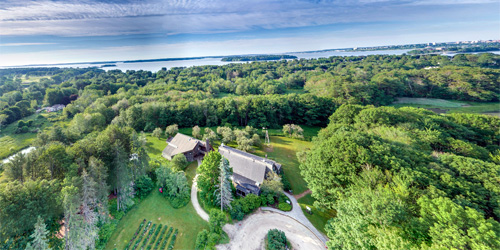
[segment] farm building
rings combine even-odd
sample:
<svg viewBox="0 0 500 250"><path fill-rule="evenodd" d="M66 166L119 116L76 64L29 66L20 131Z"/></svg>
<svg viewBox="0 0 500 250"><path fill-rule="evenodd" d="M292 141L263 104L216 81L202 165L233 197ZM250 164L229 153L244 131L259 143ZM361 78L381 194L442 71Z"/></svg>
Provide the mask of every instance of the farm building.
<svg viewBox="0 0 500 250"><path fill-rule="evenodd" d="M246 152L241 151L222 144L219 148L219 153L229 161L229 165L233 168L233 181L238 194L244 196L251 193L256 194L260 194L260 186L265 179L269 171L273 171L277 173L281 172L281 164L269 159L260 157Z"/></svg>
<svg viewBox="0 0 500 250"><path fill-rule="evenodd" d="M206 153L213 149L212 148L208 141L208 140L204 142L200 140L191 137L180 133L177 133L176 135L168 140L167 141L168 144L162 153L163 157L171 161L173 157L178 154L185 154L187 161L192 161L202 159Z"/></svg>

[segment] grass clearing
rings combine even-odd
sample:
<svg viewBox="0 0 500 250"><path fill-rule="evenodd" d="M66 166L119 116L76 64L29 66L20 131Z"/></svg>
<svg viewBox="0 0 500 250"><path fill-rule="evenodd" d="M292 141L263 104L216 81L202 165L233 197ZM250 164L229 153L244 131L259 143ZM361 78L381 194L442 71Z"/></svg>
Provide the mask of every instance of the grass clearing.
<svg viewBox="0 0 500 250"><path fill-rule="evenodd" d="M336 214L334 210L325 211L321 211L319 210L313 205L315 200L311 195L312 194L307 194L307 195L299 199L298 202L304 214L311 223L319 230L326 235L325 226L327 224L328 220L336 216ZM311 207L312 214L308 214L306 207L307 205L310 209Z"/></svg>
<svg viewBox="0 0 500 250"><path fill-rule="evenodd" d="M208 229L208 223L201 219L197 214L190 201L185 207L175 209L171 206L166 198L161 196L156 187L151 194L147 196L144 200L132 208L120 221L115 231L111 237L105 249L123 249L132 237L140 224L145 219L157 224L160 223L165 226L177 228L179 232L176 240L174 249L194 249L197 233L204 229Z"/></svg>
<svg viewBox="0 0 500 250"><path fill-rule="evenodd" d="M430 109L441 109L445 113L477 113L495 115L500 116L500 102L487 102L489 103L475 102L453 101L448 100L427 98L398 98L398 100L389 106L398 107L410 107Z"/></svg>
<svg viewBox="0 0 500 250"><path fill-rule="evenodd" d="M270 136L271 146L270 148L264 145L258 149L253 153L264 158L267 153L268 158L276 161L281 164L284 171L287 177L291 184L292 190L294 194L299 194L307 190L307 184L303 178L300 174L299 163L296 154L297 152L302 151L311 147L313 143L306 141L280 136Z"/></svg>
<svg viewBox="0 0 500 250"><path fill-rule="evenodd" d="M27 147L30 146L32 141L37 137L37 133L30 132L18 134L15 133L17 129L18 125L18 120L0 129L0 159L4 159L13 154L18 152ZM43 119L38 118L38 114L34 114L30 116L20 119L24 121L33 120L33 124L30 128L31 131L37 128L42 130L52 126L56 123L63 127L67 126L69 121L62 121L54 122L50 121L60 116L56 113L42 113Z"/></svg>

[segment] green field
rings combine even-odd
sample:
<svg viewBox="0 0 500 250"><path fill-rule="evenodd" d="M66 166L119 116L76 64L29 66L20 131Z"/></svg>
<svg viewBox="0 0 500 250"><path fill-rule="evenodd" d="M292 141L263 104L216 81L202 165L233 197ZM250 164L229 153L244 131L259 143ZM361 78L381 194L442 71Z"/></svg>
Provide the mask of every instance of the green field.
<svg viewBox="0 0 500 250"><path fill-rule="evenodd" d="M292 187L293 194L299 194L307 190L307 185L302 176L300 175L299 164L296 154L297 152L302 151L312 146L311 142L280 136L270 136L271 147L263 146L254 152L253 153L264 158L267 153L268 158L276 161L281 164L286 176L290 182Z"/></svg>
<svg viewBox="0 0 500 250"><path fill-rule="evenodd" d="M159 192L155 189L150 195L137 205L132 208L120 221L115 231L112 235L105 249L123 249L132 237L143 219L158 224L162 224L166 226L177 228L179 231L174 249L194 249L196 237L199 231L203 229L208 229L208 223L203 220L198 216L191 203L182 208L176 209L172 208L167 199L161 196Z"/></svg>
<svg viewBox="0 0 500 250"><path fill-rule="evenodd" d="M25 133L17 134L15 133L18 125L18 120L0 129L0 159L3 159L31 145L32 140L36 138L38 134L29 132ZM20 119L24 121L33 120L33 124L30 128L30 130L37 128L44 129L53 125L55 123L50 121L59 115L56 113L51 113L49 114L45 113L41 115L45 117L44 119L38 119L38 114L34 114L30 116ZM58 121L57 123L61 126L66 126L67 121Z"/></svg>
<svg viewBox="0 0 500 250"><path fill-rule="evenodd" d="M389 106L398 107L416 107L430 109L441 109L443 113L478 113L491 114L499 116L500 114L500 102L484 102L486 103L479 102L475 102L453 101L441 99L423 98L398 98L398 100Z"/></svg>

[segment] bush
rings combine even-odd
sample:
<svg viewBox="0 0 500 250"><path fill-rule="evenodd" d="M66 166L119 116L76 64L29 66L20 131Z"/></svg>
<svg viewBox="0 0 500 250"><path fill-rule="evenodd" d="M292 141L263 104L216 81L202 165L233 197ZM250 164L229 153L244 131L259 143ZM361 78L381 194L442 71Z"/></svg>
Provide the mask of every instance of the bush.
<svg viewBox="0 0 500 250"><path fill-rule="evenodd" d="M244 215L252 212L257 208L261 206L262 202L261 197L258 196L253 194L250 194L242 198L234 200L231 203L231 208L229 212L231 216L232 219L241 220L243 219Z"/></svg>
<svg viewBox="0 0 500 250"><path fill-rule="evenodd" d="M116 220L111 220L110 222L99 225L97 226L99 227L98 238L96 242L96 249L104 249L104 248L111 237L117 226L118 222L118 220L114 219Z"/></svg>
<svg viewBox="0 0 500 250"><path fill-rule="evenodd" d="M270 250L286 250L287 248L287 240L284 232L277 229L272 229L268 231L267 238L267 249Z"/></svg>
<svg viewBox="0 0 500 250"><path fill-rule="evenodd" d="M151 192L154 187L154 184L150 177L149 177L146 175L142 175L136 180L135 185L135 189L137 197L141 198L141 199L145 197Z"/></svg>
<svg viewBox="0 0 500 250"><path fill-rule="evenodd" d="M174 166L175 167L179 169L183 170L187 167L188 163L188 162L184 154L178 154L173 157L172 162Z"/></svg>
<svg viewBox="0 0 500 250"><path fill-rule="evenodd" d="M292 207L290 204L286 203L279 203L278 208L283 211L289 211L293 208Z"/></svg>
<svg viewBox="0 0 500 250"><path fill-rule="evenodd" d="M285 174L284 170L282 168L282 172L280 176L281 178L281 180L283 184L283 189L287 191L291 190L291 185L286 175Z"/></svg>

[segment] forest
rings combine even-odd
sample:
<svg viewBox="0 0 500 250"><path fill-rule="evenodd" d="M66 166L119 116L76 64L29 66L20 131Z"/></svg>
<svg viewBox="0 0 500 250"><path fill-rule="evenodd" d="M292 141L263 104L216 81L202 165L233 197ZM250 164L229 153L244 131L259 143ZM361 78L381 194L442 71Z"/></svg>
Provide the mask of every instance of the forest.
<svg viewBox="0 0 500 250"><path fill-rule="evenodd" d="M0 130L12 124L23 127L36 126L25 119L37 118L36 110L57 104L67 105L56 120L62 123L42 129L19 130L18 133L32 133L35 138L31 143L36 149L25 155L21 154L0 167L0 249L22 249L37 242L37 234L54 235L60 230L59 220L64 219L72 230L67 231L64 238L49 237L49 245L54 249L72 249L76 246L103 249L113 230L113 223L106 214L118 218L140 200L147 187L158 181L167 186L175 178L184 188L188 184L181 169L171 164L150 159L146 151L146 137L145 133L175 125L181 128L223 126L233 128L253 127L280 128L287 124L298 124L325 128L313 140L313 147L308 151L300 152L301 172L319 207L336 210L337 216L329 221L326 230L330 239L328 246L333 249L419 249L432 248L483 249L500 247L499 205L500 121L498 117L475 114L453 114L439 115L425 109L385 107L400 97L436 98L476 102L498 102L500 98L500 55L486 54L460 54L453 57L437 55L381 55L232 63L228 65L162 69L156 72L105 70L96 67L83 69L35 68L0 70ZM171 202L184 203L170 193ZM185 188L178 192L185 196L187 192ZM49 231L43 234L42 225Z"/></svg>

